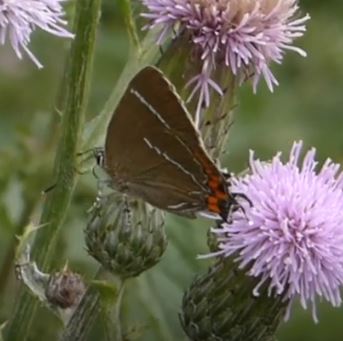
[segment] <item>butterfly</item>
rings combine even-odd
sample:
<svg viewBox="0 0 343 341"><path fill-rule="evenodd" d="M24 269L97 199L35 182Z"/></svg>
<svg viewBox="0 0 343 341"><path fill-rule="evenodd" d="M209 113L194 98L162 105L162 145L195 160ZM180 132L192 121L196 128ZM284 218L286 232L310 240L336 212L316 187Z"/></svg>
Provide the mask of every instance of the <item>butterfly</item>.
<svg viewBox="0 0 343 341"><path fill-rule="evenodd" d="M167 79L160 70L151 66L147 66L138 72L130 82L113 115L108 126L106 136L104 148L96 152L97 161L110 177L110 186L120 192L143 199L150 204L160 209L191 218L195 218L198 212L227 220L231 209L237 206L236 197L242 194L229 192L228 176L219 170L206 151L200 135L193 123L190 115L174 87Z"/></svg>

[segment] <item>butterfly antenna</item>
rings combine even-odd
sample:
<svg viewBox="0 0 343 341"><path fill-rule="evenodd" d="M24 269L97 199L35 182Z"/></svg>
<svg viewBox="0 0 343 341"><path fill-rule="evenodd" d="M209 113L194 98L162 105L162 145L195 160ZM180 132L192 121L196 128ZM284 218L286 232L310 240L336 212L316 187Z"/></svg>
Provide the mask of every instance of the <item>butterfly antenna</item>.
<svg viewBox="0 0 343 341"><path fill-rule="evenodd" d="M79 152L75 155L79 156L77 157L82 156L86 154L89 154L94 151L94 148L90 148L92 149L88 149L84 151Z"/></svg>
<svg viewBox="0 0 343 341"><path fill-rule="evenodd" d="M84 161L86 161L93 157L96 159L97 163L99 166L103 165L98 162L103 161L104 157L104 148L100 147L96 147L94 148L88 149L84 151L79 152L76 154L78 158L79 157L84 155L88 155L85 159Z"/></svg>
<svg viewBox="0 0 343 341"><path fill-rule="evenodd" d="M57 185L55 182L53 185L51 185L45 189L41 191L43 192L40 192L43 194L41 195L46 195L46 194L54 189Z"/></svg>

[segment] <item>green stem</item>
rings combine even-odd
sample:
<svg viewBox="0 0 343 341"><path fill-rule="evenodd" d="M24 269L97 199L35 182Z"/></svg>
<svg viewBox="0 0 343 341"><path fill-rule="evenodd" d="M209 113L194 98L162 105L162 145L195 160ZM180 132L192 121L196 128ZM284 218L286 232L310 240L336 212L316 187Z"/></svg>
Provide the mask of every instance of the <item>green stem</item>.
<svg viewBox="0 0 343 341"><path fill-rule="evenodd" d="M80 303L70 319L66 327L61 336L60 341L81 341L85 339L94 322L98 317L102 310L105 314L105 325L106 340L123 341L120 320L121 302L124 290L124 281L117 277L110 279L108 277L108 272L102 267L100 267L93 281L89 286Z"/></svg>
<svg viewBox="0 0 343 341"><path fill-rule="evenodd" d="M138 51L139 54L141 48L136 25L135 20L134 21L131 5L131 0L120 0L118 3L122 13L124 17L125 24L133 49L137 51Z"/></svg>
<svg viewBox="0 0 343 341"><path fill-rule="evenodd" d="M85 294L71 318L62 335L60 339L62 341L80 341L85 339L85 338L99 314L101 309L100 302L100 294L97 288L91 285L90 285Z"/></svg>
<svg viewBox="0 0 343 341"><path fill-rule="evenodd" d="M99 17L101 0L80 0L76 2L74 28L76 37L72 44L65 71L64 81L63 108L63 113L61 127L62 131L57 151L54 167L55 188L51 191L46 199L40 223L47 224L37 235L32 250L32 257L43 270L49 268L54 250L56 238L61 227L71 200L76 181L76 157L79 139L83 126L84 118L89 92L94 51L96 29ZM21 290L14 313L7 330L7 340L14 341L27 339L37 305L37 301L25 291Z"/></svg>
<svg viewBox="0 0 343 341"><path fill-rule="evenodd" d="M115 299L115 302L111 302L110 308L106 312L106 336L108 341L123 341L123 335L121 325L121 320L120 316L121 312L122 302L125 286L125 281L121 279L118 285L118 293Z"/></svg>
<svg viewBox="0 0 343 341"><path fill-rule="evenodd" d="M104 142L104 134L115 109L117 106L134 74L138 72L140 69L149 64L154 64L157 60L160 54L159 47L155 44L157 37L157 31L150 30L142 42L140 52L138 56L132 53L122 72L111 94L99 115L89 122L88 129L85 130L84 143L82 150L87 150L93 148L96 146L102 146Z"/></svg>

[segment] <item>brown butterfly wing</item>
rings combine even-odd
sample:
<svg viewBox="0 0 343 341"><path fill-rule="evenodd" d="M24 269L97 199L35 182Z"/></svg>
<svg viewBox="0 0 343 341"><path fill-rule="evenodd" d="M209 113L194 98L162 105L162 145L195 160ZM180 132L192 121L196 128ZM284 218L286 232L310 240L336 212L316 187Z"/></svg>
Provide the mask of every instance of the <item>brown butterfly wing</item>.
<svg viewBox="0 0 343 341"><path fill-rule="evenodd" d="M107 133L105 147L105 168L112 178L114 186L120 190L140 197L155 206L181 214L192 215L196 212L208 209L207 197L211 195L211 188L208 183L212 175L224 181L219 171L207 155L197 132L192 123L186 110L170 84L156 68L148 67L140 71L131 81L110 122Z"/></svg>

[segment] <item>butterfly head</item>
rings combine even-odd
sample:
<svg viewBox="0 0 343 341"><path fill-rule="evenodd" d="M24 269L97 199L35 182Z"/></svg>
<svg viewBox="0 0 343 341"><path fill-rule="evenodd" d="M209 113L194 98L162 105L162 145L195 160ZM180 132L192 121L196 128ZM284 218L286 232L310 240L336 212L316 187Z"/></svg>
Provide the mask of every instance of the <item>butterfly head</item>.
<svg viewBox="0 0 343 341"><path fill-rule="evenodd" d="M93 150L93 154L96 161L97 165L103 168L104 168L105 160L105 156L104 149L102 148L96 148Z"/></svg>
<svg viewBox="0 0 343 341"><path fill-rule="evenodd" d="M229 191L230 183L230 174L222 174L222 177L214 176L211 177L208 183L211 190L211 194L207 198L207 205L208 209L211 213L215 213L219 215L223 220L227 222L232 212L239 209L245 214L245 210L241 203L236 199L242 199L248 202L251 207L252 205L251 200L243 193L233 193Z"/></svg>

